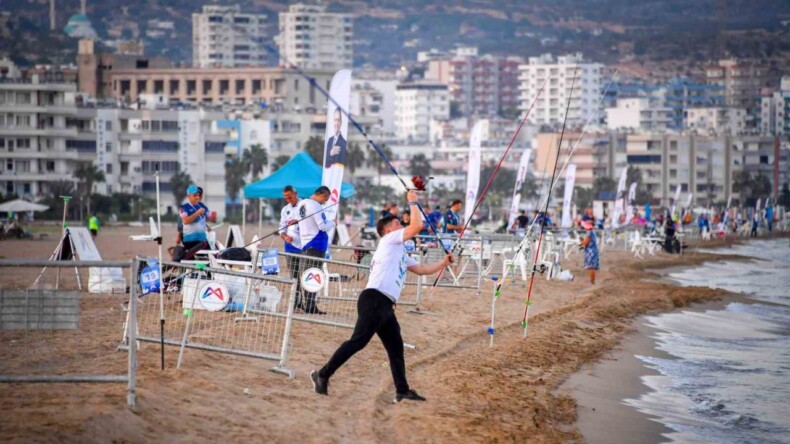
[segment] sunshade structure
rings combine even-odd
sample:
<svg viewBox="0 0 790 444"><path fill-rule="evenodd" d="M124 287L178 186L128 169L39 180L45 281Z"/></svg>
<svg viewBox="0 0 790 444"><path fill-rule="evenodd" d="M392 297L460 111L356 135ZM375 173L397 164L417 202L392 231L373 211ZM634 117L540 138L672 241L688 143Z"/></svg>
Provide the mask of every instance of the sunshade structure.
<svg viewBox="0 0 790 444"><path fill-rule="evenodd" d="M49 206L34 203L21 199L17 199L0 204L0 212L37 212L49 210Z"/></svg>
<svg viewBox="0 0 790 444"><path fill-rule="evenodd" d="M269 176L244 188L244 197L248 199L261 198L281 198L283 188L288 185L293 186L301 197L309 197L321 184L323 169L305 152L300 152L291 158L286 164ZM341 198L348 198L354 194L355 190L353 186L344 182L341 187Z"/></svg>

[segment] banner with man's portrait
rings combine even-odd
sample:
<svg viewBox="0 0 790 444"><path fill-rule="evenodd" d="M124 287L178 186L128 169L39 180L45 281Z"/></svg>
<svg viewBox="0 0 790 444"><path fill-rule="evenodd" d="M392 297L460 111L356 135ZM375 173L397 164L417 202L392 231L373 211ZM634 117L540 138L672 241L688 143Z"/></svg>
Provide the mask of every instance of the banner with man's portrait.
<svg viewBox="0 0 790 444"><path fill-rule="evenodd" d="M326 203L327 208L326 213L327 220L334 220L338 211L338 205L334 205L339 201L348 146L347 140L348 130L348 119L342 110L348 111L351 97L351 70L344 69L339 71L335 74L331 83L329 94L334 100L329 100L327 107L327 120L324 150L322 185L327 186L330 190L330 198Z"/></svg>

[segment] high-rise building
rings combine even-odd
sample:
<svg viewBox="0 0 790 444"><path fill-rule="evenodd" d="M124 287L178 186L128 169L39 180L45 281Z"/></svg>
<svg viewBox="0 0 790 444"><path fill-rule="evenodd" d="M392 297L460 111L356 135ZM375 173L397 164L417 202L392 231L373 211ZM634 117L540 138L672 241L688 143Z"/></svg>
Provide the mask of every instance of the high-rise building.
<svg viewBox="0 0 790 444"><path fill-rule="evenodd" d="M539 57L530 57L528 63L520 65L519 85L520 99L519 110L525 114L537 96L537 100L527 119L533 125L560 125L565 119L566 108L570 96L570 105L568 110L567 123L571 125L583 125L589 122L597 122L603 116L599 115L599 102L601 90L603 65L598 63L584 63L581 54L561 56L555 61L549 53ZM545 82L545 86L539 98L538 93Z"/></svg>
<svg viewBox="0 0 790 444"><path fill-rule="evenodd" d="M761 134L766 135L779 135L790 134L790 76L785 76L781 78L780 87L778 91L772 89L761 95L756 110L756 125Z"/></svg>
<svg viewBox="0 0 790 444"><path fill-rule="evenodd" d="M747 117L745 109L729 107L708 107L706 108L690 108L685 111L685 115L686 129L695 131L701 134L726 134L735 135L743 133L746 129L746 123Z"/></svg>
<svg viewBox="0 0 790 444"><path fill-rule="evenodd" d="M280 53L280 66L296 65L301 68L328 70L350 69L353 65L353 26L351 14L326 12L326 5L317 5L295 4L289 7L288 11L279 14L279 35L277 41Z"/></svg>
<svg viewBox="0 0 790 444"><path fill-rule="evenodd" d="M755 62L731 59L719 60L718 64L706 67L706 77L708 85L718 85L724 87L725 103L729 106L746 109L752 119L756 117L755 108L762 88L772 86L768 76L768 67Z"/></svg>
<svg viewBox="0 0 790 444"><path fill-rule="evenodd" d="M498 57L490 55L479 56L475 48L459 48L454 52L453 57L429 60L426 75L427 79L437 80L448 85L457 116L469 116L473 115L494 116L504 111L518 109L518 88L519 66L525 61L519 57Z"/></svg>
<svg viewBox="0 0 790 444"><path fill-rule="evenodd" d="M397 85L395 99L395 130L397 138L414 142L427 142L430 138L431 121L443 121L449 119L450 113L449 97L447 85L433 81L418 81Z"/></svg>
<svg viewBox="0 0 790 444"><path fill-rule="evenodd" d="M192 17L193 37L193 66L198 67L227 67L258 66L263 65L267 55L267 50L261 43L266 37L268 19L266 15L243 13L239 6L204 5L202 13L193 13Z"/></svg>
<svg viewBox="0 0 790 444"><path fill-rule="evenodd" d="M0 80L0 180L1 192L5 194L15 193L24 198L35 199L48 193L50 184L56 181L73 181L73 161L76 157L74 151L79 145L73 142L78 130L69 125L77 110L75 103L76 85L65 83L38 83L37 79L27 82L13 80Z"/></svg>

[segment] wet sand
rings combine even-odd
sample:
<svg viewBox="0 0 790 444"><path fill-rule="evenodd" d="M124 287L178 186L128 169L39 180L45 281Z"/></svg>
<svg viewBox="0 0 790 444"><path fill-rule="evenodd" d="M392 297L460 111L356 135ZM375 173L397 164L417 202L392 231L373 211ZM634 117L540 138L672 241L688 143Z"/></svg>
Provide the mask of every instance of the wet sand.
<svg viewBox="0 0 790 444"><path fill-rule="evenodd" d="M138 406L133 412L125 406L125 388L120 385L50 385L16 384L0 386L0 440L16 442L207 442L211 441L324 442L578 442L584 439L577 425L577 401L556 390L577 370L602 358L618 344L638 316L722 297L721 290L680 288L660 282L646 282L647 270L669 266L687 266L724 257L694 253L682 257L660 254L640 260L623 251L605 251L597 285L587 284L578 255L563 264L578 277L572 283L536 279L527 338L523 338L520 324L526 292L525 284L519 281L506 285L497 303L497 322L494 348L489 348L488 326L493 283L486 280L481 293L440 288L424 306L434 315L407 314L408 307L397 307L404 340L417 348L405 350L410 385L429 399L424 403L391 404L394 391L385 353L377 337L332 378L329 397L319 397L312 390L308 372L324 363L338 345L350 335L350 330L295 322L289 365L297 374L294 380L267 371L272 362L187 349L183 369L175 370L176 348L167 348L167 369L160 371L158 346L142 345L138 378ZM104 259L126 258L133 254L156 255L155 243L130 243L127 235L145 233L145 228L120 227L101 230L97 243ZM58 239L2 242L6 257L48 258ZM108 325L101 333L110 345L120 340L121 311L104 310ZM108 367L78 369L86 373L98 373L125 362L120 353ZM12 344L0 344L0 355L7 355ZM166 227L165 238L174 234L174 227ZM11 278L4 269L0 282Z"/></svg>

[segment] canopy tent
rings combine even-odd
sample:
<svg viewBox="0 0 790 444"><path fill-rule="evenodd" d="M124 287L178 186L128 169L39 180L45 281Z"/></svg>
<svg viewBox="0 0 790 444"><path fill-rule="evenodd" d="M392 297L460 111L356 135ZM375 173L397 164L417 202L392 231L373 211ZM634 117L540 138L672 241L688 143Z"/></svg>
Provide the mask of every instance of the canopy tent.
<svg viewBox="0 0 790 444"><path fill-rule="evenodd" d="M281 198L283 188L288 185L292 185L301 197L309 197L321 184L323 169L305 152L300 152L291 158L286 164L269 176L259 181L244 187L244 198ZM341 198L348 198L354 194L355 190L353 186L344 182L341 188Z"/></svg>
<svg viewBox="0 0 790 444"><path fill-rule="evenodd" d="M45 211L49 209L49 206L34 203L21 199L16 199L11 201L0 204L0 212L34 212Z"/></svg>

